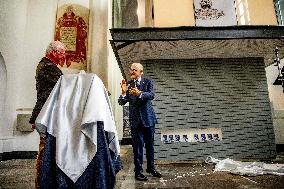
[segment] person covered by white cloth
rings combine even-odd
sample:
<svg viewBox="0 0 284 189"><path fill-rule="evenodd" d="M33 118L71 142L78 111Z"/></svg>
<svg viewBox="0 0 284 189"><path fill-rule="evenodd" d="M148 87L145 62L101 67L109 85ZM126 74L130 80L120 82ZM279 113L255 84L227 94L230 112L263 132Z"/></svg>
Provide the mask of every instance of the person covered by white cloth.
<svg viewBox="0 0 284 189"><path fill-rule="evenodd" d="M54 88L36 120L36 126L41 130L46 129L46 132L56 138L56 163L59 168L75 183L84 172L87 167L94 157L97 152L97 132L98 122L103 122L104 130L108 133L109 149L115 154L115 158L119 156L120 150L117 133L107 90L106 90L102 81L96 74L86 73L82 71L78 74L66 74L61 76Z"/></svg>

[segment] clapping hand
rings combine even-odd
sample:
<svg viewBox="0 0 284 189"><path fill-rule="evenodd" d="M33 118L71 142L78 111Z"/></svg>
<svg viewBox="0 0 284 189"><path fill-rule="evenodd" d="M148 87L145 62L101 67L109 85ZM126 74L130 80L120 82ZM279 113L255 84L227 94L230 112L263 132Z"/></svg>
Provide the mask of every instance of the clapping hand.
<svg viewBox="0 0 284 189"><path fill-rule="evenodd" d="M134 88L129 89L129 94L135 96L139 96L141 93L141 91L137 88L136 87Z"/></svg>
<svg viewBox="0 0 284 189"><path fill-rule="evenodd" d="M120 82L122 93L122 95L126 95L126 91L128 90L127 81L126 80L122 80L121 84Z"/></svg>

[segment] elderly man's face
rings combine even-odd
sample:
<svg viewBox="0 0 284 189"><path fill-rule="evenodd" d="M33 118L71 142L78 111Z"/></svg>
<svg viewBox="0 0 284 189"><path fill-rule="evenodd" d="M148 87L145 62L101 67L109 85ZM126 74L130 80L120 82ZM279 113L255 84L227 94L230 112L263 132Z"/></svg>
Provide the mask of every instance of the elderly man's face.
<svg viewBox="0 0 284 189"><path fill-rule="evenodd" d="M143 73L142 69L141 71L140 68L138 66L134 65L132 65L129 71L130 77L131 79L135 79L135 80L139 78Z"/></svg>
<svg viewBox="0 0 284 189"><path fill-rule="evenodd" d="M61 48L58 49L53 51L54 59L53 61L57 64L61 65L62 66L64 65L66 56L65 49Z"/></svg>

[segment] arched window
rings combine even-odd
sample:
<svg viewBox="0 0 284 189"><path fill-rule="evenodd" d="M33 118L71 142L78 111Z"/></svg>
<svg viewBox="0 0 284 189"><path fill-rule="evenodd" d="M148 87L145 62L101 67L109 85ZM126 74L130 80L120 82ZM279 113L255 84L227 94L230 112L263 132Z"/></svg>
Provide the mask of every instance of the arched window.
<svg viewBox="0 0 284 189"><path fill-rule="evenodd" d="M275 7L277 19L278 21L278 25L284 25L284 0L274 0Z"/></svg>
<svg viewBox="0 0 284 189"><path fill-rule="evenodd" d="M250 20L249 12L248 9L248 5L247 0L237 0L235 1L236 3L236 9L238 17L238 25L251 25Z"/></svg>

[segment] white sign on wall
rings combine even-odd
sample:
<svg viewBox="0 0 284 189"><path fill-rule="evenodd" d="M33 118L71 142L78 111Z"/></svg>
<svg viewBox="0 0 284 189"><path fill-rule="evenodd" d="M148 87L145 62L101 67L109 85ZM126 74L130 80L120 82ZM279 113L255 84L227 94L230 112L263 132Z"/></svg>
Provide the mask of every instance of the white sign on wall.
<svg viewBox="0 0 284 189"><path fill-rule="evenodd" d="M220 128L210 128L206 129L183 129L167 130L163 130L161 133L161 141L166 144L180 142L204 142L217 141L221 141L222 139L222 132Z"/></svg>
<svg viewBox="0 0 284 189"><path fill-rule="evenodd" d="M237 25L236 13L235 8L235 4L234 0L194 0L196 26L224 26Z"/></svg>

